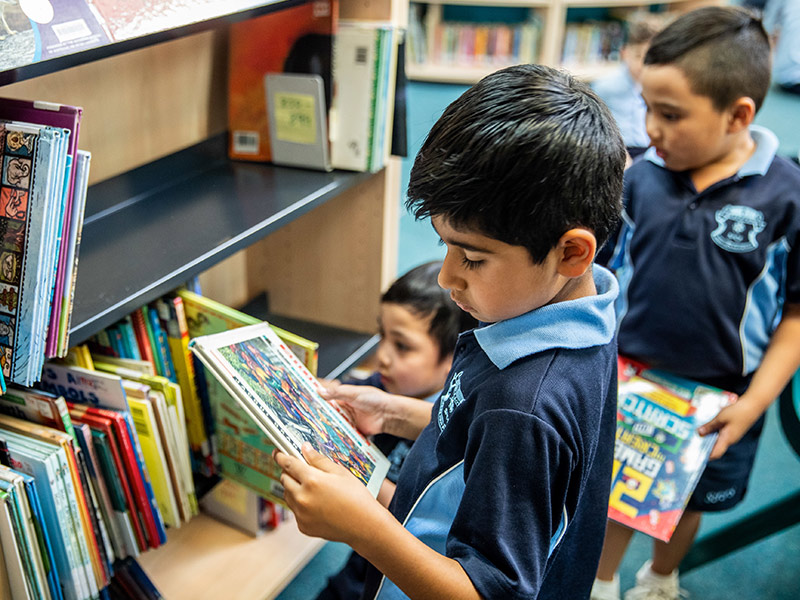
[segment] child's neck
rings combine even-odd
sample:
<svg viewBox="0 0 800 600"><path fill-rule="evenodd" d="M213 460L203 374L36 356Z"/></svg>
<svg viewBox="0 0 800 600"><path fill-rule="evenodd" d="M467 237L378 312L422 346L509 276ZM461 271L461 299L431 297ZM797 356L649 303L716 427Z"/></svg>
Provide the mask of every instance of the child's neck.
<svg viewBox="0 0 800 600"><path fill-rule="evenodd" d="M573 300L584 297L593 296L597 294L597 290L594 282L594 278L590 267L582 276L568 279L566 283L556 295L548 304Z"/></svg>
<svg viewBox="0 0 800 600"><path fill-rule="evenodd" d="M706 165L690 171L690 176L697 192L701 192L716 183L735 175L753 154L756 148L756 144L747 128L736 134L728 151L720 157Z"/></svg>

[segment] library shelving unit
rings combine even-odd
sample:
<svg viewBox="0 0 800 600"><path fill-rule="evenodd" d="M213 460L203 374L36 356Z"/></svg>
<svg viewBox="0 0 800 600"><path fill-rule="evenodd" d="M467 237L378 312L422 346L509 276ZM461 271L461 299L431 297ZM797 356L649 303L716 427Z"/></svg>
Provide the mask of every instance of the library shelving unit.
<svg viewBox="0 0 800 600"><path fill-rule="evenodd" d="M411 0L411 11L415 10L415 5L424 5L423 18L416 23L413 13L410 19L410 28L406 67L408 78L414 80L447 83L472 84L491 72L513 63L513 59L486 61L480 64L453 55L442 59L441 39L437 40L434 32L443 22L444 6L454 6L528 9L528 22L535 23L535 56L531 62L563 67L582 79L593 79L616 67L616 61L594 61L587 63L561 63L569 19L569 12L573 9L608 9L618 16L656 6L662 11L683 12L703 5L720 4L722 0L419 0ZM463 53L469 56L475 49L475 40L461 41L468 46ZM419 52L414 50L415 32L419 39ZM416 56L434 57L433 59L415 60ZM451 44L459 44L457 40L450 40ZM482 23L470 23L476 27Z"/></svg>
<svg viewBox="0 0 800 600"><path fill-rule="evenodd" d="M205 295L238 307L257 297L268 297L269 303L248 304L256 316L281 315L273 320L320 341L320 374L336 373L371 348L381 292L395 276L400 162L392 159L379 173L323 172L231 161L227 157L227 42L230 23L299 4L302 0L265 0L240 11L122 42L0 71L1 96L50 101L84 107L79 146L92 153L91 176L79 261L70 344L78 344L137 308L199 275ZM164 596L173 600L217 597L251 599L273 598L321 546L322 541L301 535L291 520L255 539L201 514L178 529L168 529L168 543L142 554L139 560ZM407 0L338 0L341 18L390 21L403 27L407 13Z"/></svg>

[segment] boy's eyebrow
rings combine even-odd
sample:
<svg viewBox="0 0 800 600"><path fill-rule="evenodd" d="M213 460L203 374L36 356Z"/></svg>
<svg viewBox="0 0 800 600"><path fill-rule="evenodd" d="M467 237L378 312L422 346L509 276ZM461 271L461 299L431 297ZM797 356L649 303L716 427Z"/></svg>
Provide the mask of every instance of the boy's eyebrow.
<svg viewBox="0 0 800 600"><path fill-rule="evenodd" d="M465 242L460 241L453 239L447 239L443 238L434 225L432 225L434 230L439 237L442 241L449 245L456 246L463 249L468 251L485 253L489 254L493 252L490 249Z"/></svg>

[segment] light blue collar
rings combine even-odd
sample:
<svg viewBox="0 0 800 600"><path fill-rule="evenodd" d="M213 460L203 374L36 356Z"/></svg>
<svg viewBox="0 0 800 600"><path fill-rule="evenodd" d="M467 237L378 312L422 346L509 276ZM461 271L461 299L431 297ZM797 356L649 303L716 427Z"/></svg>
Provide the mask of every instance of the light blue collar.
<svg viewBox="0 0 800 600"><path fill-rule="evenodd" d="M539 352L556 348L578 349L601 345L610 342L616 330L616 320L614 305L619 289L616 279L607 269L595 264L592 268L597 295L546 305L510 319L497 322L474 330L475 339L490 359L498 368L503 369L518 359Z"/></svg>
<svg viewBox="0 0 800 600"><path fill-rule="evenodd" d="M751 125L749 128L751 135L756 145L756 149L752 156L745 162L736 174L740 177L744 177L754 175L765 175L771 165L779 147L779 143L778 139L773 132L766 128L756 125ZM649 147L645 153L644 157L649 161L665 169L664 161L657 155L654 147Z"/></svg>

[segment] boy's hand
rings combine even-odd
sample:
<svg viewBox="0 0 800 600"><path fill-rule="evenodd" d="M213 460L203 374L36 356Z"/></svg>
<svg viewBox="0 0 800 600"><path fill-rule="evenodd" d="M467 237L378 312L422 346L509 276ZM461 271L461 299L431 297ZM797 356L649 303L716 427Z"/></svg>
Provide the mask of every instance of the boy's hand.
<svg viewBox="0 0 800 600"><path fill-rule="evenodd" d="M361 433L368 436L384 432L385 420L387 412L387 401L391 395L377 388L371 386L351 385L340 384L335 386L328 387L322 397L334 403L346 414Z"/></svg>
<svg viewBox="0 0 800 600"><path fill-rule="evenodd" d="M742 437L757 420L763 412L746 399L744 395L733 404L722 409L715 418L698 428L698 433L703 436L716 432L720 432L708 459L715 460L723 456L730 446L739 441Z"/></svg>
<svg viewBox="0 0 800 600"><path fill-rule="evenodd" d="M307 462L277 451L273 452L275 461L282 468L281 483L284 487L286 502L295 515L300 531L308 535L351 544L356 540L369 535L371 509L384 510L374 499L364 485L344 467L335 463L312 448L310 444L305 443L301 449Z"/></svg>

